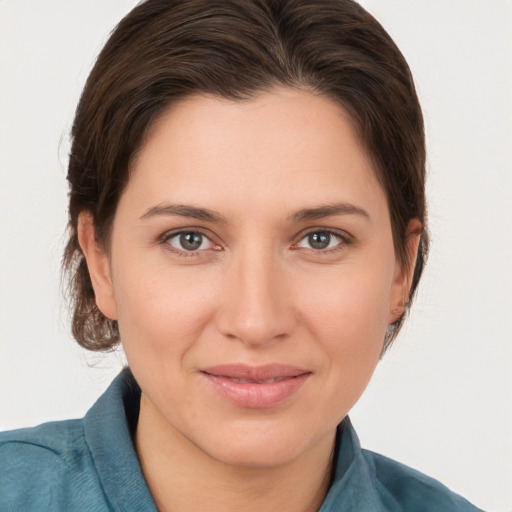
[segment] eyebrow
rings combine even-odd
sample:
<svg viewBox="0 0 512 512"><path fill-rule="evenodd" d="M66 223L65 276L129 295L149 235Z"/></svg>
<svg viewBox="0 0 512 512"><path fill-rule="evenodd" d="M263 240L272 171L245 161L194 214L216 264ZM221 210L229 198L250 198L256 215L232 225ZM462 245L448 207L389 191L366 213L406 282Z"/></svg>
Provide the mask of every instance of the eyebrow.
<svg viewBox="0 0 512 512"><path fill-rule="evenodd" d="M153 217L162 215L171 216L178 216L200 220L215 223L227 223L226 219L221 215L211 210L205 208L201 208L189 205L177 204L162 204L149 208L140 218L142 221Z"/></svg>
<svg viewBox="0 0 512 512"><path fill-rule="evenodd" d="M367 211L360 207L349 203L335 203L333 204L321 205L317 207L302 209L291 215L289 218L292 222L300 222L319 219L341 215L357 215L363 217L368 220L370 220L370 216Z"/></svg>
<svg viewBox="0 0 512 512"><path fill-rule="evenodd" d="M139 219L144 220L157 216L177 216L189 218L215 223L227 223L227 219L220 214L209 209L180 204L160 204L148 209ZM370 220L369 214L362 208L349 203L334 203L311 208L302 209L290 215L288 219L295 223L325 218L340 215L358 215Z"/></svg>

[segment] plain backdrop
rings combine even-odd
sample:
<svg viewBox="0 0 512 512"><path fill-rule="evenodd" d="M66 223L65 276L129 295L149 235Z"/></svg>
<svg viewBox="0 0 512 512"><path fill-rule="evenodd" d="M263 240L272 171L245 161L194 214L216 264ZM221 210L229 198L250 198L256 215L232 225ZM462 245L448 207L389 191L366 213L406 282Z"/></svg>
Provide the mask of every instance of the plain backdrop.
<svg viewBox="0 0 512 512"><path fill-rule="evenodd" d="M366 392L351 414L363 445L430 474L487 511L512 511L512 228L512 2L508 0L364 0L363 5L381 21L406 56L415 77L426 120L429 169L428 186L432 250L419 295L410 318L391 352L384 358ZM79 93L96 55L113 26L136 3L131 0L0 0L0 429L38 424L44 421L82 416L120 369L122 354L90 355L78 348L69 335L67 309L61 295L59 270L66 220L66 156L69 149L69 131Z"/></svg>

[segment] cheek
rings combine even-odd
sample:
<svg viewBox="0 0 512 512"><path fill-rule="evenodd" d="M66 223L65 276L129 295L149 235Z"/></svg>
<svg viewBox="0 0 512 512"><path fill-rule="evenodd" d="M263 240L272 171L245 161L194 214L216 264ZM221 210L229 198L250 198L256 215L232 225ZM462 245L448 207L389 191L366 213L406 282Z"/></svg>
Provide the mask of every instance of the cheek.
<svg viewBox="0 0 512 512"><path fill-rule="evenodd" d="M371 268L365 265L365 271L355 271L354 267L339 268L339 272L323 277L317 275L316 284L308 293L297 294L301 297L301 310L304 324L327 357L325 370L329 377L329 389L335 401L343 400L339 410L351 408L366 386L379 360L387 326L389 307L389 297L394 266L391 258L390 264L378 265Z"/></svg>
<svg viewBox="0 0 512 512"><path fill-rule="evenodd" d="M382 342L387 325L389 310L389 297L392 279L392 272L379 272L379 269L367 269L363 272L353 272L342 269L338 272L333 272L323 278L318 275L314 287L308 286L309 292L299 294L302 302L300 309L307 322L316 333L318 339L333 340L343 340L348 344L363 349L369 345Z"/></svg>
<svg viewBox="0 0 512 512"><path fill-rule="evenodd" d="M327 408L318 416L334 415L334 424L348 413L363 393L373 374L380 357L387 325L387 309L382 306L383 293L378 294L373 283L366 283L362 278L354 282L345 282L323 298L315 295L309 297L309 302L303 310L311 313L305 322L325 357L322 372L325 379L324 404Z"/></svg>
<svg viewBox="0 0 512 512"><path fill-rule="evenodd" d="M191 267L184 272L174 272L168 266L139 264L135 262L126 262L126 265L117 265L118 273L114 278L114 290L116 301L122 342L128 357L131 352L141 352L150 357L164 355L171 351L175 353L184 352L202 330L211 317L214 302L213 293L215 276L210 275L207 287L201 272Z"/></svg>

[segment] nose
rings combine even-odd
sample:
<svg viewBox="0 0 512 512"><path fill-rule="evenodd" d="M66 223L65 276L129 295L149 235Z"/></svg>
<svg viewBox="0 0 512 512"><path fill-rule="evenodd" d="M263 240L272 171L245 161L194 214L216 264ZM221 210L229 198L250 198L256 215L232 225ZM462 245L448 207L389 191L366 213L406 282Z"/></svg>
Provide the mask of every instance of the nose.
<svg viewBox="0 0 512 512"><path fill-rule="evenodd" d="M254 347L263 346L287 338L293 330L297 319L293 305L293 298L288 285L287 271L271 251L260 250L253 251L247 250L233 257L227 268L223 287L221 303L217 313L217 327L224 336L241 341L248 346Z"/></svg>

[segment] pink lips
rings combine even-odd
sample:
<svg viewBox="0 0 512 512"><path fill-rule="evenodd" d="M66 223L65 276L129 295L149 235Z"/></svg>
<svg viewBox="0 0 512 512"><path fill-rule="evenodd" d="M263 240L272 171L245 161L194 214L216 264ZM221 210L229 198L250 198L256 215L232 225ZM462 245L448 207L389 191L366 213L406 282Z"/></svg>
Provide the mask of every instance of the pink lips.
<svg viewBox="0 0 512 512"><path fill-rule="evenodd" d="M309 371L287 365L273 364L261 366L252 366L241 364L229 364L205 368L201 372L218 393L232 402L241 407L260 409L273 407L292 395L304 384L311 374Z"/></svg>

